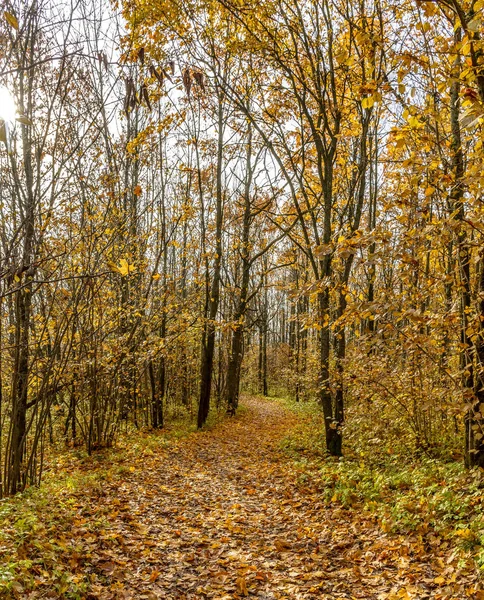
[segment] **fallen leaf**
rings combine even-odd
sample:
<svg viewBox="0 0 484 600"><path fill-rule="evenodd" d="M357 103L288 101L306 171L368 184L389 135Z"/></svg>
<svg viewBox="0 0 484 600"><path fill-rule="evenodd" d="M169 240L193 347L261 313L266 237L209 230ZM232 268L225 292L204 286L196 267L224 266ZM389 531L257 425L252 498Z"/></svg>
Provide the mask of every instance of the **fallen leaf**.
<svg viewBox="0 0 484 600"><path fill-rule="evenodd" d="M237 593L240 595L244 596L248 596L249 594L248 593L246 581L244 577L238 577L236 581L236 585Z"/></svg>

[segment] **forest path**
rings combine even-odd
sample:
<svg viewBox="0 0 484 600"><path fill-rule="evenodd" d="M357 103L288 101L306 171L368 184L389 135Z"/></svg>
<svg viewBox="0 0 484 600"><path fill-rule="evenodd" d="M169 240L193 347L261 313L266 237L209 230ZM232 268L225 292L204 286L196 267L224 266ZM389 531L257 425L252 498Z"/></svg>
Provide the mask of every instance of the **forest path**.
<svg viewBox="0 0 484 600"><path fill-rule="evenodd" d="M209 431L195 434L171 444L164 456L150 457L144 464L130 468L121 484L106 484L100 499L106 519L90 548L94 597L103 599L230 599L248 596L263 599L392 599L447 597L423 591L437 586L431 585L435 577L430 565L412 557L411 542L406 546L383 533L370 521L357 513L324 505L315 488L298 482L301 478L294 462L280 451L280 441L297 423L298 417L276 401L245 397L243 401L246 410L234 419L229 419Z"/></svg>

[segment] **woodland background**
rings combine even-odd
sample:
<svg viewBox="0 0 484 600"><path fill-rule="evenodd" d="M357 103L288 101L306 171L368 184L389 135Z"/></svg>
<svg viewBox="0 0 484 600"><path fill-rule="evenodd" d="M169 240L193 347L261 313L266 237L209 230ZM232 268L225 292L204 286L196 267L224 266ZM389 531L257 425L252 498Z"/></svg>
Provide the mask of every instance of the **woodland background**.
<svg viewBox="0 0 484 600"><path fill-rule="evenodd" d="M0 496L11 495L41 481L46 457L74 446L90 453L112 445L133 430L158 429L184 418L203 426L211 410L236 412L240 391L289 397L322 413L316 445L331 455L378 456L383 460L428 461L484 467L484 244L482 119L484 112L483 0L418 2L321 0L264 2L139 0L109 5L105 1L85 0L62 3L38 0L31 2L4 2L0 27L0 80L15 101L16 115L2 114L0 159Z"/></svg>
<svg viewBox="0 0 484 600"><path fill-rule="evenodd" d="M277 537L253 559L256 571L224 571L222 583L202 597L242 597L261 587L295 597L282 575L263 571L267 555L282 573L297 567L297 585L322 590L328 573L337 573L330 597L350 583L363 598L482 598L474 566L484 565L484 203L483 146L484 94L484 0L277 0L268 2L233 0L68 0L3 0L0 21L0 591L1 597L134 598L159 584L159 597L175 598L169 573L185 573L187 589L198 590L200 570L241 541L239 527L227 522L221 499L230 497L245 518L272 495ZM140 556L182 547L199 525L197 510L213 521L208 554L174 555L165 570L140 567ZM307 546L331 532L327 565L316 548L307 556L295 550L307 534ZM261 540L259 512L250 524L250 544ZM171 501L173 515L188 514L185 526L162 512ZM315 525L312 533L293 532L296 520ZM192 498L177 482L187 480L195 491ZM354 566L352 574L335 568L346 560ZM132 597L119 592L137 581ZM149 527L165 524L151 540Z"/></svg>

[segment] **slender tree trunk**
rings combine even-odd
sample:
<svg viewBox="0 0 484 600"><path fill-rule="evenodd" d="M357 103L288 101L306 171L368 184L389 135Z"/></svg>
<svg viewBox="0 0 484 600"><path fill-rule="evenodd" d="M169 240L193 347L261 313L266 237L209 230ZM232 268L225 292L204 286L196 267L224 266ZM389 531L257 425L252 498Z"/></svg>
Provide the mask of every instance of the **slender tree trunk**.
<svg viewBox="0 0 484 600"><path fill-rule="evenodd" d="M464 402L472 407L466 411L465 422L465 462L468 467L484 464L484 449L481 442L476 439L475 434L480 432L481 424L475 416L479 409L474 390L474 367L472 355L473 344L468 334L469 326L469 314L471 309L470 252L464 225L465 211L463 202L465 169L459 118L460 109L459 92L460 85L458 75L452 84L450 92L450 109L452 144L452 163L454 175L454 184L449 197L451 213L461 224L457 234L457 252L461 284L460 289L461 318L460 337L461 346L460 361L464 394ZM460 42L462 35L459 28L454 35L456 43ZM455 62L455 68L460 75L460 55Z"/></svg>
<svg viewBox="0 0 484 600"><path fill-rule="evenodd" d="M341 437L340 433L333 409L333 404L329 381L330 341L329 312L329 290L327 286L323 291L318 294L319 312L319 321L321 325L320 340L320 350L319 363L320 367L319 382L320 391L319 393L320 401L323 411L326 440L326 447L329 453L334 456L339 456L341 453Z"/></svg>
<svg viewBox="0 0 484 600"><path fill-rule="evenodd" d="M251 163L252 157L252 129L249 124L247 147L246 164L246 177L244 195L244 208L241 247L242 263L242 278L241 285L237 300L237 304L234 316L235 328L232 335L231 350L229 360L227 379L227 411L234 414L238 406L240 382L240 375L243 357L244 327L249 289L251 264L249 247L250 241L251 213L251 189L253 172Z"/></svg>
<svg viewBox="0 0 484 600"><path fill-rule="evenodd" d="M299 303L296 297L291 299L289 332L290 360L292 375L294 378L294 393L295 401L299 402L299 347L298 324L298 311ZM295 288L297 291L298 281L298 277L297 266L293 270L293 275Z"/></svg>
<svg viewBox="0 0 484 600"><path fill-rule="evenodd" d="M32 301L32 287L29 283L34 275L35 200L34 189L34 174L32 160L33 147L29 128L25 125L21 125L22 131L22 144L25 180L26 189L23 201L20 189L16 189L19 203L24 202L24 237L20 270L24 275L24 280L19 281L15 302L15 353L12 386L12 404L11 433L9 443L9 459L7 465L6 481L8 481L7 492L13 494L23 489L26 483L23 471L23 467L27 430L27 413L30 351L30 336ZM30 101L31 93L30 87L32 79L25 81L26 77L23 71L19 74L20 109L24 115L31 115ZM15 159L11 154L11 161ZM35 36L32 34L32 43Z"/></svg>
<svg viewBox="0 0 484 600"><path fill-rule="evenodd" d="M216 331L215 320L217 315L220 295L220 279L222 259L222 239L223 205L222 177L224 120L223 101L219 90L218 103L218 134L217 157L216 192L216 246L214 262L214 269L208 304L208 320L205 325L202 340L202 351L200 383L199 406L197 424L198 428L202 427L206 421L209 414Z"/></svg>
<svg viewBox="0 0 484 600"><path fill-rule="evenodd" d="M263 292L259 318L259 346L258 375L259 393L263 393L263 396L268 396L267 365L267 346L268 324L268 301L267 278L267 274L264 272L261 283L263 288ZM264 259L264 270L267 271L267 261Z"/></svg>
<svg viewBox="0 0 484 600"><path fill-rule="evenodd" d="M336 368L337 372L335 396L333 430L336 423L336 434L333 434L333 447L330 452L338 456L342 455L342 436L341 431L344 420L344 368L346 356L346 327L344 321L344 316L347 306L348 284L354 260L354 254L350 254L345 260L340 286L337 319L338 325L335 336L336 353ZM353 190L355 199L354 214L351 224L351 233L355 232L359 229L365 196L368 160L367 151L367 137L371 112L362 117L362 128L358 154L358 163L357 178L354 182Z"/></svg>

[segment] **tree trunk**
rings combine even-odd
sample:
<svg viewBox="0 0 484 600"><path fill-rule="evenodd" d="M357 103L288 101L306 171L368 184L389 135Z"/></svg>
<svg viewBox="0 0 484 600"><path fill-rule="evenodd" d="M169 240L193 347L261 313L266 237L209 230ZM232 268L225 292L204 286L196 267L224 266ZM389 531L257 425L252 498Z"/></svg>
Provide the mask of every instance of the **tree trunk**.
<svg viewBox="0 0 484 600"><path fill-rule="evenodd" d="M208 320L205 325L202 340L202 355L201 364L199 406L197 424L198 428L202 427L206 421L209 413L216 330L215 321L217 315L220 295L220 279L222 259L222 241L223 203L222 183L224 118L223 103L220 90L218 100L218 140L217 153L216 198L216 245L213 277L209 292L210 296L208 300Z"/></svg>
<svg viewBox="0 0 484 600"><path fill-rule="evenodd" d="M323 291L318 294L319 308L319 321L321 325L320 340L319 371L319 393L320 401L323 411L326 440L326 450L333 456L341 456L341 436L338 425L333 410L333 405L331 392L329 382L330 338L329 315L329 290L327 286Z"/></svg>
<svg viewBox="0 0 484 600"><path fill-rule="evenodd" d="M244 327L249 289L251 264L249 247L250 241L251 213L251 199L250 195L253 171L251 163L252 153L252 129L249 123L246 162L246 174L244 194L244 208L241 247L242 263L242 279L234 316L235 326L232 336L231 351L229 360L227 380L227 411L234 414L238 406L240 382L240 377L243 355Z"/></svg>
<svg viewBox="0 0 484 600"><path fill-rule="evenodd" d="M470 253L463 222L465 217L465 211L463 202L465 167L459 119L460 107L459 95L460 55L454 65L458 73L451 86L450 97L450 104L452 165L454 174L454 184L449 196L450 211L461 224L457 234L457 252L461 284L460 289L461 318L460 337L461 346L460 359L464 400L465 404L471 407L466 410L465 421L465 464L469 467L484 464L484 449L481 442L475 438L482 428L480 420L476 416L479 411L479 404L475 394L474 385L474 366L471 352L473 344L468 334L469 326L469 315L471 308ZM463 33L458 29L455 34L456 43L460 42Z"/></svg>
<svg viewBox="0 0 484 600"><path fill-rule="evenodd" d="M9 458L6 464L7 469L6 478L6 492L13 494L25 487L26 482L23 472L23 467L27 430L27 413L29 370L31 313L32 303L32 287L29 283L34 275L34 266L35 209L34 180L32 158L33 147L29 128L25 125L21 125L22 131L22 144L26 191L25 196L17 188L17 196L20 203L24 202L24 237L20 272L25 273L24 280L19 281L15 302L15 354L12 387L12 411L10 440L8 446ZM30 115L32 111L30 105L26 106L23 101L25 97L30 98L30 90L25 89L25 75L23 71L19 74L20 106L21 114ZM16 160L11 153L11 161ZM27 86L33 81L29 78Z"/></svg>

